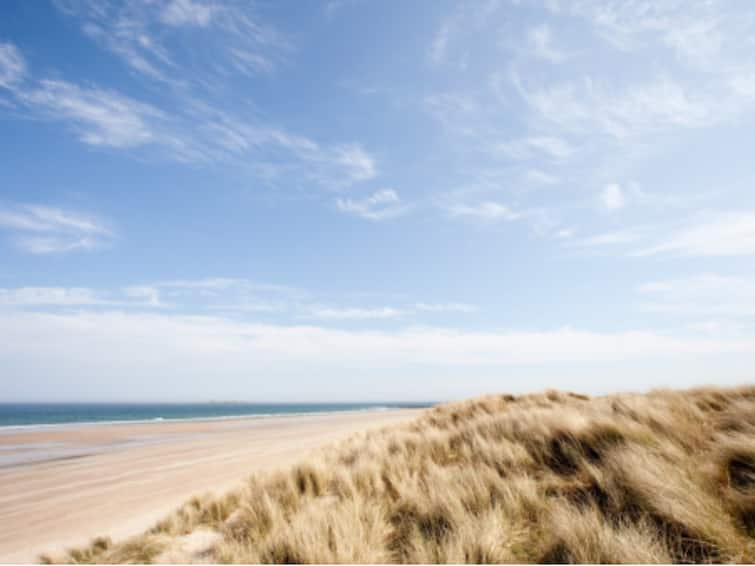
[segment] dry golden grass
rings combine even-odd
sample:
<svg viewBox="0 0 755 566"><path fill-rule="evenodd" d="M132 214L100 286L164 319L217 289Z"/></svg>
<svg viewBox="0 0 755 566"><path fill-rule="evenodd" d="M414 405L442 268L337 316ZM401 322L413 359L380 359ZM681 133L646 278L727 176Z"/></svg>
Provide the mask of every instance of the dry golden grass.
<svg viewBox="0 0 755 566"><path fill-rule="evenodd" d="M560 392L518 396L491 396L432 408L413 423L364 434L321 453L320 457L285 471L252 477L244 487L219 499L195 498L144 534L120 543L98 538L86 549L73 550L55 560L71 562L144 562L159 561L301 563L384 562L424 563L429 562L591 562L606 563L755 562L755 386L728 390L714 388L592 398Z"/></svg>

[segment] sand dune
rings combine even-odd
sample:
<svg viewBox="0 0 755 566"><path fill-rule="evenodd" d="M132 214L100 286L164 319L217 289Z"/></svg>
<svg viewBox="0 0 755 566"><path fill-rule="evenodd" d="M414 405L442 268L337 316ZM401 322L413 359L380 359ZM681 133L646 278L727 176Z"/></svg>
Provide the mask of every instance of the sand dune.
<svg viewBox="0 0 755 566"><path fill-rule="evenodd" d="M407 420L419 414L418 410L388 410L379 412L356 412L322 415L210 421L82 426L17 431L0 434L3 462L0 475L0 562L35 561L39 553L87 543L92 536L103 534L118 538L141 532L193 495L209 491L221 493L233 487L255 470L278 467L303 457L310 450L366 429Z"/></svg>
<svg viewBox="0 0 755 566"><path fill-rule="evenodd" d="M354 437L309 455L306 460L274 473L258 473L241 488L216 498L194 498L146 532L123 540L98 539L90 545L46 559L70 563L213 562L228 563L706 563L752 563L755 558L755 386L728 389L712 388L592 397L557 391L523 395L495 395L433 407L415 420Z"/></svg>

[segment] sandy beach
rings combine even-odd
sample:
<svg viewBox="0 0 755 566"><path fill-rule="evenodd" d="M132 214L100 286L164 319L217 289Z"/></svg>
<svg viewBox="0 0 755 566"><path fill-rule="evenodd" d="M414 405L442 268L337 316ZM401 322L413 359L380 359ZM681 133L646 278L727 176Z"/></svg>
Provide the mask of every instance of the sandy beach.
<svg viewBox="0 0 755 566"><path fill-rule="evenodd" d="M406 409L232 420L65 426L0 432L0 562L35 562L39 554L87 543L92 537L102 535L120 538L143 531L192 496L208 492L221 493L236 486L255 470L277 468L301 459L311 450L364 430L409 420L422 411Z"/></svg>

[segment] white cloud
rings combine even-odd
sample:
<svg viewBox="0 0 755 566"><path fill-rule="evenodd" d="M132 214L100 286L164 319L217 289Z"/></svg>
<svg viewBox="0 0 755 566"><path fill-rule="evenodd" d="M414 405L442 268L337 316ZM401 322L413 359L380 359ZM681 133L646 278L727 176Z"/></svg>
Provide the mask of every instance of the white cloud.
<svg viewBox="0 0 755 566"><path fill-rule="evenodd" d="M556 366L571 362L598 363L671 358L714 353L755 353L755 340L716 340L683 338L647 331L601 333L567 328L539 331L468 331L437 327L408 327L393 331L359 330L339 330L313 326L293 326L247 323L216 317L114 312L63 314L18 312L0 315L0 360L23 354L25 372L38 373L39 363L50 363L58 367L57 376L84 368L99 375L103 367L118 371L129 373L137 369L144 375L161 375L168 367L170 375L182 375L186 372L212 370L213 376L243 371L244 375L292 364L300 369L314 363L334 364L340 367L356 364L379 368L413 363L436 368L451 364L466 367L489 365L503 367L515 365Z"/></svg>
<svg viewBox="0 0 755 566"><path fill-rule="evenodd" d="M550 185L559 183L559 178L553 175L537 169L527 170L526 179L533 184Z"/></svg>
<svg viewBox="0 0 755 566"><path fill-rule="evenodd" d="M729 80L729 85L734 92L739 95L746 98L755 98L755 71L748 72L744 72L731 77Z"/></svg>
<svg viewBox="0 0 755 566"><path fill-rule="evenodd" d="M0 208L0 228L9 231L16 246L30 253L41 254L60 253L79 250L91 250L107 244L113 237L112 232L100 221L90 216L75 212L47 206L31 205L16 205L18 206Z"/></svg>
<svg viewBox="0 0 755 566"><path fill-rule="evenodd" d="M342 188L374 178L378 173L374 157L358 143L321 146L308 138L265 125L250 123L244 119L196 101L168 112L110 90L82 86L61 80L43 79L34 83L29 81L21 88L13 90L15 97L33 112L50 120L63 120L74 130L82 142L91 145L131 149L150 145L160 148L166 156L180 162L229 162L244 168L252 167L265 180L275 182L282 178L312 181L325 188ZM49 242L38 241L34 247L45 248Z"/></svg>
<svg viewBox="0 0 755 566"><path fill-rule="evenodd" d="M433 35L428 50L428 57L431 63L435 65L451 62L456 64L460 70L466 69L469 55L467 44L469 37L469 30L480 31L490 22L499 5L498 0L488 0L487 2L465 3L455 3L455 9L442 20L437 30ZM462 53L452 51L451 46L452 39L462 47Z"/></svg>
<svg viewBox="0 0 755 566"><path fill-rule="evenodd" d="M132 21L125 19L120 21L111 28L104 22L89 22L83 25L82 29L86 35L104 46L120 58L133 70L149 78L167 82L171 82L166 75L164 67L170 67L175 64L165 48L164 48L146 31Z"/></svg>
<svg viewBox="0 0 755 566"><path fill-rule="evenodd" d="M260 73L273 71L274 65L270 58L258 53L232 47L229 51L235 63L237 69L246 74L253 75Z"/></svg>
<svg viewBox="0 0 755 566"><path fill-rule="evenodd" d="M640 233L636 231L626 230L621 231L609 232L595 235L571 242L570 245L581 247L598 247L634 243L642 238Z"/></svg>
<svg viewBox="0 0 755 566"><path fill-rule="evenodd" d="M605 375L623 377L624 389L638 390L662 386L679 386L705 382L714 370L719 383L747 382L746 370L755 358L755 340L750 338L694 337L649 331L599 332L567 328L524 331L474 331L440 327L405 327L391 331L334 329L311 325L283 325L248 323L221 317L171 315L160 312L79 312L58 314L19 311L0 314L0 365L16 379L0 381L0 396L5 399L34 399L42 389L59 400L106 399L195 401L219 398L269 400L292 398L307 400L400 399L445 396L463 397L498 390L528 391L552 386L598 393L616 390L616 380L605 380ZM414 394L406 388L408 378L417 386Z"/></svg>
<svg viewBox="0 0 755 566"><path fill-rule="evenodd" d="M3 218L10 220L9 226L23 229L46 232L53 231L65 231L69 230L77 232L105 235L110 235L109 230L97 220L79 214L48 206L32 205L22 205L17 214L10 213L10 218L6 216L0 216L0 224ZM13 220L20 223L13 226Z"/></svg>
<svg viewBox="0 0 755 566"><path fill-rule="evenodd" d="M372 179L378 175L378 168L374 157L358 143L329 146L322 146L307 137L290 133L280 129L250 123L239 117L211 108L203 108L192 117L186 116L187 121L193 120L199 124L192 128L189 149L201 159L211 161L231 161L243 166L248 165L250 157L255 157L255 167L260 168L263 176L272 182L281 177L292 178L300 182L304 179L312 181L326 188L339 189ZM175 135L189 135L182 130Z"/></svg>
<svg viewBox="0 0 755 566"><path fill-rule="evenodd" d="M52 307L83 305L107 308L168 308L175 312L222 312L231 315L239 315L253 313L277 313L294 320L313 318L332 321L370 320L393 319L404 317L419 317L426 314L468 314L477 311L477 306L459 302L418 302L413 304L368 306L362 305L337 305L314 302L311 292L286 286L233 278L211 277L193 280L158 281L146 284L128 285L113 289L42 287L0 288L0 306L9 307L45 306Z"/></svg>
<svg viewBox="0 0 755 566"><path fill-rule="evenodd" d="M79 20L83 31L102 46L119 57L133 70L145 77L161 81L183 89L192 84L196 85L228 72L231 66L238 70L240 61L245 60L244 73L261 66L272 67L274 58L289 47L287 41L274 29L259 21L251 4L236 2L217 2L202 0L170 0L166 2L154 2L150 0L133 0L129 2L106 4L93 0L80 0L74 3L57 2L58 7L68 16ZM211 28L216 34L212 41L192 34L207 33ZM257 54L257 58L238 56L244 54ZM188 60L181 55L191 54Z"/></svg>
<svg viewBox="0 0 755 566"><path fill-rule="evenodd" d="M382 189L363 199L340 198L336 199L336 204L339 210L343 212L356 215L369 220L378 221L396 217L407 212L408 207L402 203L400 198L395 190L389 189Z"/></svg>
<svg viewBox="0 0 755 566"><path fill-rule="evenodd" d="M243 303L213 305L208 308L214 311L223 311L229 313L275 313L284 311L287 308L281 303L242 302Z"/></svg>
<svg viewBox="0 0 755 566"><path fill-rule="evenodd" d="M333 17L336 13L343 8L355 3L359 0L329 0L325 6L325 12L329 18Z"/></svg>
<svg viewBox="0 0 755 566"><path fill-rule="evenodd" d="M543 118L571 132L579 133L590 132L602 133L621 139L677 128L692 128L708 126L728 118L737 110L738 106L733 104L722 111L721 96L683 85L667 76L662 76L644 84L634 85L621 89L613 88L588 78L580 83L566 83L558 85L536 88L526 88L516 74L514 79L520 93L527 104Z"/></svg>
<svg viewBox="0 0 755 566"><path fill-rule="evenodd" d="M43 111L52 119L67 119L72 125L82 142L92 145L101 145L117 147L130 147L142 145L155 141L152 124L164 117L163 113L150 105L131 99L113 91L82 87L60 80L41 80L37 88L19 95L26 103Z"/></svg>
<svg viewBox="0 0 755 566"><path fill-rule="evenodd" d="M214 277L199 278L201 279L157 281L125 288L148 301L151 306L170 307L176 309L195 309L215 311L241 315L252 313L281 313L299 311L303 302L311 300L310 293L301 289L283 285L264 283L242 278Z"/></svg>
<svg viewBox="0 0 755 566"><path fill-rule="evenodd" d="M530 147L537 149L557 159L565 159L569 157L573 151L570 145L560 138L551 136L535 136L527 139L526 142Z"/></svg>
<svg viewBox="0 0 755 566"><path fill-rule="evenodd" d="M623 191L619 185L614 183L606 185L600 194L600 201L603 207L609 210L615 210L623 208L625 206L626 202Z"/></svg>
<svg viewBox="0 0 755 566"><path fill-rule="evenodd" d="M99 296L94 290L87 288L39 287L24 287L11 289L0 289L0 305L5 306L69 306L92 305L107 305L112 303Z"/></svg>
<svg viewBox="0 0 755 566"><path fill-rule="evenodd" d="M350 320L373 319L391 319L401 317L408 313L402 310L392 307L362 308L342 308L317 305L309 308L308 313L310 317L328 320Z"/></svg>
<svg viewBox="0 0 755 566"><path fill-rule="evenodd" d="M552 63L559 63L565 60L567 55L553 46L552 41L551 30L547 24L542 24L531 29L528 34L528 41L530 45L532 54L536 57Z"/></svg>
<svg viewBox="0 0 755 566"><path fill-rule="evenodd" d="M478 144L491 135L489 119L486 115L486 108L480 104L475 94L469 92L451 91L437 92L424 96L421 102L424 110L445 129L453 136L467 138L463 142L467 148L473 143Z"/></svg>
<svg viewBox="0 0 755 566"><path fill-rule="evenodd" d="M192 26L205 27L210 24L212 17L217 11L217 7L211 3L192 0L173 0L163 7L160 17L161 21L171 26Z"/></svg>
<svg viewBox="0 0 755 566"><path fill-rule="evenodd" d="M124 288L122 294L105 292L86 287L20 287L18 288L0 288L0 306L14 308L39 307L78 307L82 306L107 308L120 307L146 307L163 306L159 299L159 289L147 287L130 287ZM138 302L127 299L140 299Z"/></svg>
<svg viewBox="0 0 755 566"><path fill-rule="evenodd" d="M654 246L637 251L634 255L641 256L647 256L667 253L694 256L728 256L751 255L755 254L755 213L749 212L738 212L718 215L712 219L678 231Z"/></svg>
<svg viewBox="0 0 755 566"><path fill-rule="evenodd" d="M438 313L446 313L450 312L463 313L471 313L476 311L477 307L473 305L462 303L417 303L414 308L419 311Z"/></svg>
<svg viewBox="0 0 755 566"><path fill-rule="evenodd" d="M250 281L232 278L216 277L191 280L183 280L161 281L151 286L158 287L164 287L184 289L221 290L237 285L246 286L256 285Z"/></svg>
<svg viewBox="0 0 755 566"><path fill-rule="evenodd" d="M26 72L26 64L24 59L16 46L10 43L0 43L0 88L11 88L23 78Z"/></svg>
<svg viewBox="0 0 755 566"><path fill-rule="evenodd" d="M358 144L351 144L339 147L334 150L334 159L335 163L341 166L352 181L356 182L365 181L374 178L377 174L377 170L374 158L368 153Z"/></svg>
<svg viewBox="0 0 755 566"><path fill-rule="evenodd" d="M126 296L133 298L142 299L150 306L161 306L160 291L157 287L141 285L142 286L129 286L124 289Z"/></svg>
<svg viewBox="0 0 755 566"><path fill-rule="evenodd" d="M507 206L503 204L495 202L483 202L475 205L461 204L455 204L447 206L446 208L450 215L455 217L462 216L476 217L482 219L492 221L499 220L512 221L521 217L521 214L513 211Z"/></svg>
<svg viewBox="0 0 755 566"><path fill-rule="evenodd" d="M526 138L504 143L500 143L494 146L494 150L507 156L514 159L524 159L529 158L538 153L543 154L555 160L564 160L569 158L573 154L574 150L571 145L561 138L554 136L532 136Z"/></svg>
<svg viewBox="0 0 755 566"><path fill-rule="evenodd" d="M127 297L144 298L147 306L167 306L161 299L167 296L171 301L170 306L176 308L195 308L232 313L287 313L295 318L317 318L325 320L352 320L389 319L421 315L427 313L471 313L477 310L476 306L459 302L417 302L413 304L367 306L359 304L346 306L320 303L313 296L312 292L287 286L234 278L211 277L193 280L158 281L144 285L127 286L122 289Z"/></svg>
<svg viewBox="0 0 755 566"><path fill-rule="evenodd" d="M437 31L431 43L429 53L430 60L435 64L439 64L443 62L445 58L451 32L451 25L449 22L445 22Z"/></svg>
<svg viewBox="0 0 755 566"><path fill-rule="evenodd" d="M736 9L737 4L717 1L692 3L683 1L645 3L621 0L613 0L598 3L588 2L573 2L568 4L569 10L590 20L600 34L616 48L627 51L646 49L655 41L672 50L679 60L697 68L718 70L740 57L748 57L747 45L751 36L752 18L742 16L741 11Z"/></svg>
<svg viewBox="0 0 755 566"><path fill-rule="evenodd" d="M108 89L77 84L60 79L26 79L20 86L15 84L25 68L20 52L11 44L0 44L0 78L7 87L13 82L12 96L36 116L66 123L84 144L130 149L151 146L159 148L167 157L181 162L204 163L230 162L272 183L284 180L299 182L314 182L323 187L337 189L372 179L379 174L375 158L357 142L321 146L311 139L265 124L255 122L191 94L187 84L175 85L168 111ZM171 66L170 58L143 29L150 17L142 12L156 9L150 2L135 2L122 7L125 12L111 13L111 7L85 1L75 6L84 13L87 33L124 40L112 48L145 71L154 70L157 74L156 60ZM222 29L240 35L245 29L255 45L229 46L231 56L251 69L270 68L262 55L255 55L252 47L280 43L275 33L253 21L234 4L217 6L222 13ZM39 238L28 242L28 247L39 252L61 250L61 246L48 239ZM146 59L143 50L148 50L155 57ZM77 247L89 247L83 240ZM142 46L142 51L135 50L134 45ZM182 2L182 9L192 6Z"/></svg>
<svg viewBox="0 0 755 566"><path fill-rule="evenodd" d="M740 318L755 316L755 279L748 277L723 276L715 273L704 273L704 274L681 278L651 282L639 286L638 291L650 300L642 305L644 310L653 312L699 316Z"/></svg>
<svg viewBox="0 0 755 566"><path fill-rule="evenodd" d="M68 238L55 235L57 236L20 236L15 239L16 246L29 253L38 255L66 253L68 252L92 250L101 246L100 242L96 239L89 237Z"/></svg>

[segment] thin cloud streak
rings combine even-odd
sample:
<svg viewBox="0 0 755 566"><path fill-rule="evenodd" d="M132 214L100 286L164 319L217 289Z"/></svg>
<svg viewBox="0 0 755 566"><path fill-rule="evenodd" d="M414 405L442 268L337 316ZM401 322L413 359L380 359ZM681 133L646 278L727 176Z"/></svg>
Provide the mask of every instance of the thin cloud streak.
<svg viewBox="0 0 755 566"><path fill-rule="evenodd" d="M8 79L6 86L16 100L32 114L47 120L64 122L83 144L131 151L157 147L164 158L188 164L232 164L247 171L251 160L255 174L272 183L288 180L310 181L325 189L343 189L375 178L379 173L375 158L360 144L355 142L323 146L305 136L294 134L273 126L253 122L208 103L176 94L170 110L126 96L114 90L77 84L64 80L31 77L22 82Z"/></svg>
<svg viewBox="0 0 755 566"><path fill-rule="evenodd" d="M755 254L755 212L737 212L736 213L718 214L712 219L678 231L653 246L638 250L632 254L639 257L663 255L667 254L693 256L746 256Z"/></svg>
<svg viewBox="0 0 755 566"><path fill-rule="evenodd" d="M34 254L50 254L70 252L82 250L92 250L109 245L115 236L112 230L96 218L78 212L47 206L22 204L20 205L0 207L0 229L9 233L12 241L21 250Z"/></svg>
<svg viewBox="0 0 755 566"><path fill-rule="evenodd" d="M341 198L336 199L336 204L339 211L349 214L355 215L368 220L377 221L386 220L400 216L408 212L409 206L401 202L401 200L397 192L392 189L382 189L363 199Z"/></svg>

